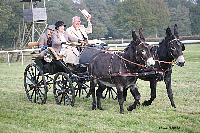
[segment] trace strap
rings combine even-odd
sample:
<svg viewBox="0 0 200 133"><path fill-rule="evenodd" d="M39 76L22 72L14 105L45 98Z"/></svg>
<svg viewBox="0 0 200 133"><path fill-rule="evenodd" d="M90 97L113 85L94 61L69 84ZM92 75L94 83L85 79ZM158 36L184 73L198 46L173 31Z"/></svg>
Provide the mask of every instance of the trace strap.
<svg viewBox="0 0 200 133"><path fill-rule="evenodd" d="M158 60L154 60L160 63L172 64L176 64L175 63L174 61L170 62L162 61Z"/></svg>
<svg viewBox="0 0 200 133"><path fill-rule="evenodd" d="M123 60L127 62L141 67L145 67L145 65L139 64L126 59L116 53L114 54L116 55Z"/></svg>

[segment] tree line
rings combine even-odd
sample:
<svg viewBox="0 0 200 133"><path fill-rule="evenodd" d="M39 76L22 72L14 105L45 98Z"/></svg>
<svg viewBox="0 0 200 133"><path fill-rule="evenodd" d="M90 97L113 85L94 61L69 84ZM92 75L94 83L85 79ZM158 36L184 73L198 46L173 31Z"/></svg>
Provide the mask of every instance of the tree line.
<svg viewBox="0 0 200 133"><path fill-rule="evenodd" d="M71 0L51 0L46 2L47 13L48 19L48 24L53 24L59 20L63 20L67 26L71 26L71 18L75 15L81 16L82 20L82 24L88 24L78 9L85 9L90 12L92 16L93 30L93 34L89 35L90 39L99 38L106 38L110 37L115 38L130 38L131 29L139 30L139 28L143 28L145 32L145 36L152 37L161 37L165 34L164 30L169 26L171 27L176 23L179 27L179 31L181 35L200 35L200 0L80 0L80 5L79 3L75 3ZM22 25L23 16L22 3L18 0L0 0L0 26L1 24L0 33L0 47L7 48L12 47L20 38L20 29ZM42 4L42 2L39 2L38 5Z"/></svg>

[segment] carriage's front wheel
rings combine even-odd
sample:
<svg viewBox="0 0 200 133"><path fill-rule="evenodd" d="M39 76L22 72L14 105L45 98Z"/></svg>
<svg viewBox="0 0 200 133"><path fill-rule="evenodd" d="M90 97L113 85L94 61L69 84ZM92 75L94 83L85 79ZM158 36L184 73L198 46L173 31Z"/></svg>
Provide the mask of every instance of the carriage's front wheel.
<svg viewBox="0 0 200 133"><path fill-rule="evenodd" d="M24 73L24 86L25 90L28 100L32 102L41 104L45 104L47 99L47 93L48 89L47 85L43 72L36 64L32 63L27 66Z"/></svg>
<svg viewBox="0 0 200 133"><path fill-rule="evenodd" d="M56 74L54 78L53 88L53 92L55 100L57 104L61 105L61 104L74 106L75 100L75 93L73 85L71 80L67 74L62 72L60 72Z"/></svg>

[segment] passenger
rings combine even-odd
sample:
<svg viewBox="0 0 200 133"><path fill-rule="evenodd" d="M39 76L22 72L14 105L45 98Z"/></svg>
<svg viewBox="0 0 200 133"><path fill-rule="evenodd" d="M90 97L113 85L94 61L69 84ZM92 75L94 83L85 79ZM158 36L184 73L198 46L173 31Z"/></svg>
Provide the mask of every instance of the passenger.
<svg viewBox="0 0 200 133"><path fill-rule="evenodd" d="M72 46L69 45L70 42L82 42L81 40L75 37L74 37L66 32L65 33L64 29L66 26L63 21L59 21L55 23L55 29L56 29L53 34L52 37L52 47L59 56L64 56L63 60L65 63L69 63L70 64L75 65L79 64L79 52L76 47Z"/></svg>
<svg viewBox="0 0 200 133"><path fill-rule="evenodd" d="M38 44L39 42L39 48L41 48L41 52L42 51L48 47L51 47L52 45L52 39L51 41L53 31L55 30L55 26L53 25L49 25L47 28L46 32L40 35L40 38Z"/></svg>
<svg viewBox="0 0 200 133"><path fill-rule="evenodd" d="M88 24L88 26L86 29L83 24L82 26L81 23L80 17L76 16L75 15L72 19L72 26L68 28L67 28L66 32L76 38L82 40L87 43L88 41L88 35L86 34L92 33L92 27L91 20L91 16L92 15L88 16L87 20Z"/></svg>
<svg viewBox="0 0 200 133"><path fill-rule="evenodd" d="M38 45L40 49L40 53L39 57L42 58L45 56L46 52L45 49L46 51L47 47L51 47L52 45L52 33L53 33L55 29L55 25L49 25L47 28L46 32L41 34L40 37L39 42L38 40Z"/></svg>

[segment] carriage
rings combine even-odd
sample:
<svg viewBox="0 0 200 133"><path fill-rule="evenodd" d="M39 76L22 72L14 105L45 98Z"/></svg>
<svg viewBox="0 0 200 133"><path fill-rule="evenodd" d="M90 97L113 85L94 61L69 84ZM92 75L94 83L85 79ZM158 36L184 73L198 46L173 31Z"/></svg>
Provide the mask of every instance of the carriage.
<svg viewBox="0 0 200 133"><path fill-rule="evenodd" d="M73 68L67 64L59 57L56 54L52 48L48 48L48 51L44 58L38 57L36 57L32 58L34 62L30 64L25 68L24 75L24 86L25 90L28 100L32 102L41 104L45 104L47 100L47 93L51 87L52 89L53 87L53 92L55 99L56 103L59 104L69 105L73 106L75 101L75 96L87 95L89 87L90 86L86 83L88 82L90 78L88 74L85 66L81 66L78 68Z"/></svg>

